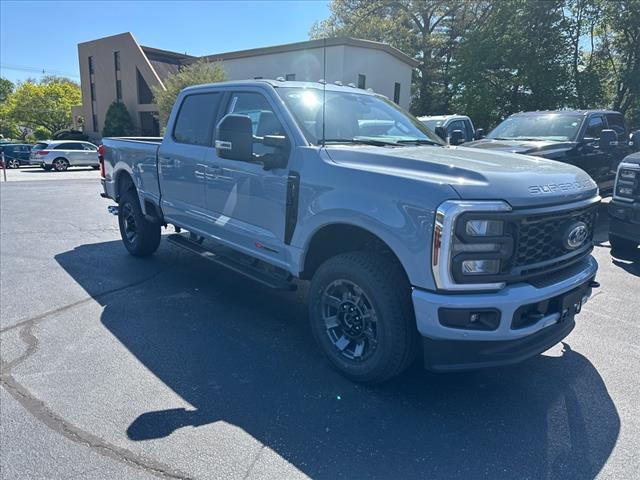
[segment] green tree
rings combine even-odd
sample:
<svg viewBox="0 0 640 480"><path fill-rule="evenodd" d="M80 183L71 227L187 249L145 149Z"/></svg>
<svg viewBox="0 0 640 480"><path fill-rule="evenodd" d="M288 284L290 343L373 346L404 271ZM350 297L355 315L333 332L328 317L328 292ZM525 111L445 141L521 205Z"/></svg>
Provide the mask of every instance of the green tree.
<svg viewBox="0 0 640 480"><path fill-rule="evenodd" d="M166 126L171 110L180 91L187 87L195 85L219 82L226 80L226 75L220 63L211 64L204 61L199 61L192 64L181 67L177 73L168 76L164 81L164 87L153 87L154 99L159 111L161 126Z"/></svg>
<svg viewBox="0 0 640 480"><path fill-rule="evenodd" d="M14 92L14 83L9 80L0 76L0 103L4 103L9 95Z"/></svg>
<svg viewBox="0 0 640 480"><path fill-rule="evenodd" d="M518 111L531 110L554 109L566 106L573 93L570 76L571 48L564 35L563 0L534 2L525 0L503 0L495 5L483 23L467 36L461 44L455 72L458 95L455 102L459 109L471 116L478 125L486 128L496 123L500 118Z"/></svg>
<svg viewBox="0 0 640 480"><path fill-rule="evenodd" d="M414 73L412 111L417 114L448 113L455 90L452 76L460 43L470 30L483 21L491 9L491 1L415 0L334 0L331 4L331 14L328 19L315 24L309 34L313 38L348 36L388 43L418 60L420 64Z"/></svg>
<svg viewBox="0 0 640 480"><path fill-rule="evenodd" d="M79 84L64 78L47 76L42 78L39 82L28 80L18 85L14 91L3 104L6 116L17 125L35 130L38 126L43 128L51 134L55 131L70 127L72 123L71 107L81 103L81 94Z"/></svg>
<svg viewBox="0 0 640 480"><path fill-rule="evenodd" d="M106 137L115 136L127 136L132 134L134 129L132 120L126 107L122 102L114 101L109 107L105 116L105 120L104 127L101 134Z"/></svg>
<svg viewBox="0 0 640 480"><path fill-rule="evenodd" d="M9 97L13 92L14 88L14 84L7 79L0 77L0 133L3 137L10 138L16 136L16 127L9 115L9 113L7 101Z"/></svg>

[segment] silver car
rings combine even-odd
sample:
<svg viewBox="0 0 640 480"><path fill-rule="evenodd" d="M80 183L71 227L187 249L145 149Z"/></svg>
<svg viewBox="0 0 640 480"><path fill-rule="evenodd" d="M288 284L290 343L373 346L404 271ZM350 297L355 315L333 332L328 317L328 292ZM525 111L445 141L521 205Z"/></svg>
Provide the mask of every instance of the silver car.
<svg viewBox="0 0 640 480"><path fill-rule="evenodd" d="M99 169L99 162L97 146L89 142L73 140L57 140L40 142L32 147L29 163L32 165L39 165L46 171L53 169L57 171L65 171L72 166L90 166L95 169Z"/></svg>

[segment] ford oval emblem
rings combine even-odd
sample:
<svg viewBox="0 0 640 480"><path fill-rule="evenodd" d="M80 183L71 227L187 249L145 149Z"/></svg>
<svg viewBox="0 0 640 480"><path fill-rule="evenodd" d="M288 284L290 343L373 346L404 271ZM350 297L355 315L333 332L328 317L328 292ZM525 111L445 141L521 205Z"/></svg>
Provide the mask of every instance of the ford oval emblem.
<svg viewBox="0 0 640 480"><path fill-rule="evenodd" d="M564 246L568 249L572 250L576 249L580 247L585 243L589 236L589 230L587 226L584 222L578 222L571 225L567 230L567 232L564 237Z"/></svg>

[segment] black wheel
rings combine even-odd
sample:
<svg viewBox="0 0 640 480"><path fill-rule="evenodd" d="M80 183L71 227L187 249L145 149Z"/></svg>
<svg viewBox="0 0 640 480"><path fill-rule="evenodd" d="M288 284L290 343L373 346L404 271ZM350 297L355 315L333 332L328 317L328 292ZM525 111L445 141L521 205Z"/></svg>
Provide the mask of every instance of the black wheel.
<svg viewBox="0 0 640 480"><path fill-rule="evenodd" d="M97 170L101 167L97 166L93 166L91 167L95 170Z"/></svg>
<svg viewBox="0 0 640 480"><path fill-rule="evenodd" d="M7 161L7 167L11 169L15 169L19 168L20 164L19 160L14 158L12 158Z"/></svg>
<svg viewBox="0 0 640 480"><path fill-rule="evenodd" d="M418 339L411 299L410 286L400 266L388 255L369 252L352 252L333 257L320 266L311 282L309 303L311 327L316 341L335 367L348 378L361 383L380 383L400 373L409 366L415 357Z"/></svg>
<svg viewBox="0 0 640 480"><path fill-rule="evenodd" d="M52 166L44 164L42 166L43 170L47 171L51 171L52 167Z"/></svg>
<svg viewBox="0 0 640 480"><path fill-rule="evenodd" d="M67 159L60 157L55 159L54 159L52 163L52 167L57 171L66 171L69 167L69 163Z"/></svg>
<svg viewBox="0 0 640 480"><path fill-rule="evenodd" d="M638 243L618 236L610 234L609 239L611 246L613 250L624 251L633 251L638 247Z"/></svg>
<svg viewBox="0 0 640 480"><path fill-rule="evenodd" d="M153 254L157 249L159 245L161 236L161 225L155 222L151 222L144 217L135 190L131 189L124 193L120 199L118 213L119 227L122 239L129 253L135 256L147 256Z"/></svg>

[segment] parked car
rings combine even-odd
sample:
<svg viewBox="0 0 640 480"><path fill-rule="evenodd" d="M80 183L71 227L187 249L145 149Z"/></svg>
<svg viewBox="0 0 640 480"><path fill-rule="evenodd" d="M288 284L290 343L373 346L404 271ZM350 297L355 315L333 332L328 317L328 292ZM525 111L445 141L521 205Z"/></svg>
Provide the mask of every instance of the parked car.
<svg viewBox="0 0 640 480"><path fill-rule="evenodd" d="M623 115L615 111L599 110L563 110L559 111L541 111L517 113L504 120L483 139L467 144L469 147L531 155L552 159L577 166L587 172L597 183L603 194L612 192L617 167L621 160L632 151L630 144L630 134Z"/></svg>
<svg viewBox="0 0 640 480"><path fill-rule="evenodd" d="M46 171L53 169L57 171L64 171L73 166L90 166L95 169L99 169L99 162L97 150L97 146L89 142L56 140L58 141L47 141L41 142L33 146L29 161L31 165L39 165Z"/></svg>
<svg viewBox="0 0 640 480"><path fill-rule="evenodd" d="M456 145L482 138L483 130L481 129L476 130L471 120L468 116L460 115L442 115L438 116L426 116L418 117L419 120L444 140L453 145ZM455 131L460 131L460 134L454 134Z"/></svg>
<svg viewBox="0 0 640 480"><path fill-rule="evenodd" d="M614 194L609 206L610 223L609 230L609 239L613 250L635 250L640 244L640 151L626 157L620 164L617 171Z"/></svg>
<svg viewBox="0 0 640 480"><path fill-rule="evenodd" d="M415 118L384 97L363 90L317 83L256 80L190 87L181 92L172 111L164 138L105 138L100 150L103 196L119 203L109 211L117 214L124 247L134 256L151 255L159 246L162 226L168 224L183 232L167 236L171 243L276 289L295 289L294 278L309 280L309 319L317 344L337 369L356 382L380 382L397 374L413 362L421 340L426 367L441 371L486 367L517 362L542 352L563 339L575 326L574 318L596 285L597 263L591 255L593 229L599 201L596 184L583 170L560 162L446 145ZM374 134L370 126L386 124L386 131Z"/></svg>
<svg viewBox="0 0 640 480"><path fill-rule="evenodd" d="M4 154L5 164L7 168L18 168L22 165L29 165L29 161L32 145L26 144L0 144L0 151Z"/></svg>

